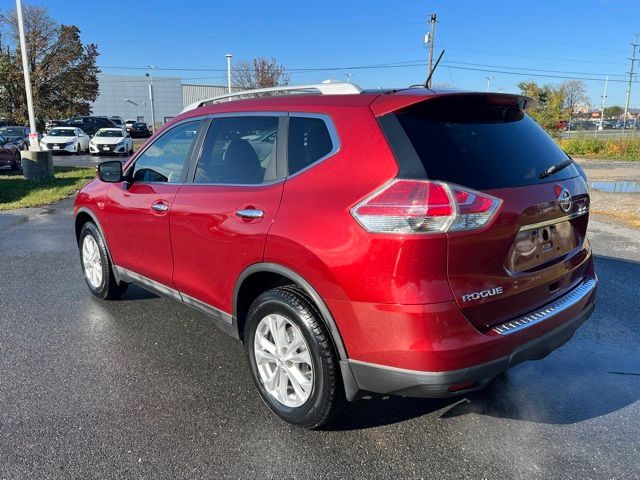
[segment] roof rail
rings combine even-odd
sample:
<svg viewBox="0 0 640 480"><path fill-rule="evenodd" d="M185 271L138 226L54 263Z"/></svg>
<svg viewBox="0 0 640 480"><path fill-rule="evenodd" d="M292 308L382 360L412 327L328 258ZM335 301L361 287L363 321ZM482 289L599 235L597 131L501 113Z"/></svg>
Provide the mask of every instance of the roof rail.
<svg viewBox="0 0 640 480"><path fill-rule="evenodd" d="M241 99L245 97L253 98L265 94L309 94L332 95L359 94L363 91L360 87L352 83L344 82L328 82L327 83L300 85L291 85L239 91L214 97L199 100L189 105L183 109L181 113L186 112L205 105L209 105L227 100L230 101Z"/></svg>

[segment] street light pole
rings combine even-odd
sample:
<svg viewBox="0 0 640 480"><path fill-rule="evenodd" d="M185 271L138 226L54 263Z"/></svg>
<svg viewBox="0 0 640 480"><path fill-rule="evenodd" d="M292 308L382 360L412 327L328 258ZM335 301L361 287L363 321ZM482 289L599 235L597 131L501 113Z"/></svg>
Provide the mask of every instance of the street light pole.
<svg viewBox="0 0 640 480"><path fill-rule="evenodd" d="M231 74L231 59L233 55L229 53L225 55L225 56L227 60L227 75L228 93L232 93Z"/></svg>
<svg viewBox="0 0 640 480"><path fill-rule="evenodd" d="M18 24L19 30L20 44L22 60L26 95L30 128L29 142L31 151L40 151L37 132L33 103L29 66L28 61L25 35L21 0L16 0L16 7Z"/></svg>
<svg viewBox="0 0 640 480"><path fill-rule="evenodd" d="M149 93L151 108L152 132L155 132L155 109L154 98L153 83L153 79L152 72L155 67L156 66L150 65L146 67L149 68L149 73L147 74L150 78Z"/></svg>
<svg viewBox="0 0 640 480"><path fill-rule="evenodd" d="M604 91L602 97L601 117L600 118L599 126L598 130L603 130L603 123L604 117L605 103L607 96L608 76L606 76L605 79L604 87Z"/></svg>

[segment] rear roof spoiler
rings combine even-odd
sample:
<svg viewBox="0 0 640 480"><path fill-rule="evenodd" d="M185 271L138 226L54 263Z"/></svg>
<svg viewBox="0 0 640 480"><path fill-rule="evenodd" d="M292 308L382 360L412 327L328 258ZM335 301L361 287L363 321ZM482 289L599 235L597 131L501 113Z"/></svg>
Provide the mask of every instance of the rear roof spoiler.
<svg viewBox="0 0 640 480"><path fill-rule="evenodd" d="M480 97L489 98L499 104L507 105L512 104L525 111L531 108L537 103L533 98L523 95L503 93L471 92L463 92L450 90L442 91L421 88L404 90L391 94L383 94L376 98L371 104L371 109L376 116L380 116L396 111L401 110L415 104L437 98L450 97L472 97L476 98Z"/></svg>

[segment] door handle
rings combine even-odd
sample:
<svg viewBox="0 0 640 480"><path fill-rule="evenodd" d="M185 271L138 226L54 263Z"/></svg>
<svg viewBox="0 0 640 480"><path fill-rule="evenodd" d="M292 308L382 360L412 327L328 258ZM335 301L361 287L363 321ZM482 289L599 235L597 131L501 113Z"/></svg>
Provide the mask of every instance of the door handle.
<svg viewBox="0 0 640 480"><path fill-rule="evenodd" d="M152 209L157 212L165 212L169 210L169 205L165 203L159 202L151 205L151 209Z"/></svg>
<svg viewBox="0 0 640 480"><path fill-rule="evenodd" d="M256 219L261 218L264 216L264 212L262 210L254 209L242 209L235 212L236 216L243 218L250 219Z"/></svg>

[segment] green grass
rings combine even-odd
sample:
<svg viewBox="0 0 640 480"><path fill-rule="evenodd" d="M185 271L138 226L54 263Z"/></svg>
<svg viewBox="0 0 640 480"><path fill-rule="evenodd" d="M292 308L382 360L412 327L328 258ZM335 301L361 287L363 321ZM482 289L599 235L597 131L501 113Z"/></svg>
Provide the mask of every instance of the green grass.
<svg viewBox="0 0 640 480"><path fill-rule="evenodd" d="M640 161L640 138L636 137L625 139L609 139L578 135L570 138L560 139L558 143L568 154L576 157L600 159L623 160Z"/></svg>
<svg viewBox="0 0 640 480"><path fill-rule="evenodd" d="M78 190L91 179L95 177L95 169L89 168L61 167L55 167L55 175L54 179L34 180L25 180L21 173L0 168L0 211L21 208L47 205L67 197Z"/></svg>

